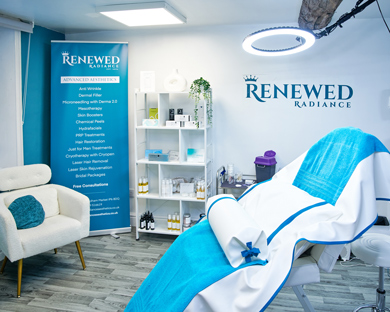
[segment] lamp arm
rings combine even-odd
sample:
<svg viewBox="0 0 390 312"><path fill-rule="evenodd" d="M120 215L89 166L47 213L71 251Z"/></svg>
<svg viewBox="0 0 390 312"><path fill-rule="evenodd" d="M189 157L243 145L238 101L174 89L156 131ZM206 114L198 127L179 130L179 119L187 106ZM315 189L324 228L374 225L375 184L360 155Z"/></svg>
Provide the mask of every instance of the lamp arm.
<svg viewBox="0 0 390 312"><path fill-rule="evenodd" d="M327 27L322 31L318 33L314 34L317 40L318 39L319 39L330 34L332 32L338 27L336 26L342 27L341 25L352 17L364 10L366 7L376 1L377 0L369 0L366 2L362 4L360 3L364 0L359 0L351 11L351 12L343 14L335 23L330 26Z"/></svg>

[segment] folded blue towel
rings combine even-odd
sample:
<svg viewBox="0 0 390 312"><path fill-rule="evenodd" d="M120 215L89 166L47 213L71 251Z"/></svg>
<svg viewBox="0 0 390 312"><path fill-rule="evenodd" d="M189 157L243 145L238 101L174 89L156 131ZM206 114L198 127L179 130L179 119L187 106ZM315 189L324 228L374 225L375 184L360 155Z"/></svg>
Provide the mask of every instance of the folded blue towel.
<svg viewBox="0 0 390 312"><path fill-rule="evenodd" d="M305 191L311 195L320 198L333 205L336 203L340 195L356 167L361 161L375 152L389 152L385 146L374 136L363 132L359 129L350 127L348 128L340 128L331 132L320 140L310 148L294 180L293 185Z"/></svg>
<svg viewBox="0 0 390 312"><path fill-rule="evenodd" d="M210 285L239 269L249 266L263 263L262 260L250 262L241 266L236 269L231 266L216 238L210 226L209 222L205 220L186 231L179 236L163 256L132 298L126 308L124 312L139 312L156 311L166 312L183 311L191 301L195 295Z"/></svg>

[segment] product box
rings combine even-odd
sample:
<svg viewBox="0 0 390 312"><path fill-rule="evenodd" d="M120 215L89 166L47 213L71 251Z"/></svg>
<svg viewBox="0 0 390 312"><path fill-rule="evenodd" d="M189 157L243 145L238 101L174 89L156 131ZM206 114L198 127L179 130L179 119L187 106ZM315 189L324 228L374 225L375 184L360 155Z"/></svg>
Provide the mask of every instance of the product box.
<svg viewBox="0 0 390 312"><path fill-rule="evenodd" d="M153 71L141 71L140 74L140 92L154 92L155 90L155 72Z"/></svg>
<svg viewBox="0 0 390 312"><path fill-rule="evenodd" d="M158 108L149 108L149 119L158 119Z"/></svg>
<svg viewBox="0 0 390 312"><path fill-rule="evenodd" d="M180 128L180 123L179 121L175 121L167 120L166 123L166 127Z"/></svg>
<svg viewBox="0 0 390 312"><path fill-rule="evenodd" d="M142 126L153 127L157 127L158 125L158 119L143 119L142 122Z"/></svg>
<svg viewBox="0 0 390 312"><path fill-rule="evenodd" d="M184 127L187 128L195 129L198 128L197 123L198 122L192 121L185 121L184 123Z"/></svg>
<svg viewBox="0 0 390 312"><path fill-rule="evenodd" d="M179 161L179 151L171 150L169 152L169 161Z"/></svg>
<svg viewBox="0 0 390 312"><path fill-rule="evenodd" d="M160 154L158 153L162 154L162 149L146 149L145 152L145 159L149 159L149 154L155 153L156 154Z"/></svg>
<svg viewBox="0 0 390 312"><path fill-rule="evenodd" d="M169 109L169 120L172 121L174 120L175 112L174 114L175 110L176 109Z"/></svg>
<svg viewBox="0 0 390 312"><path fill-rule="evenodd" d="M180 183L180 194L183 196L188 196L192 193L194 193L194 183Z"/></svg>
<svg viewBox="0 0 390 312"><path fill-rule="evenodd" d="M190 162L196 163L200 163L204 162L204 149L200 149L188 148L187 151L187 161Z"/></svg>
<svg viewBox="0 0 390 312"><path fill-rule="evenodd" d="M175 115L175 121L185 122L186 121L190 121L190 115Z"/></svg>
<svg viewBox="0 0 390 312"><path fill-rule="evenodd" d="M149 156L149 161L164 161L168 162L169 158L169 155L168 154L156 153L151 153L147 156Z"/></svg>

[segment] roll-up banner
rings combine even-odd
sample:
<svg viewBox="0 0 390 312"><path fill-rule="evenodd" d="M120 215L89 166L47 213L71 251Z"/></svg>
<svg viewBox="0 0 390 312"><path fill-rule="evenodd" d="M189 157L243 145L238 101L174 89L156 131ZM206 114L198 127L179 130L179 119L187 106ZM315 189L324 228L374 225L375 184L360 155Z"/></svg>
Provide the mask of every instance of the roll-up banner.
<svg viewBox="0 0 390 312"><path fill-rule="evenodd" d="M128 43L92 42L51 41L51 155L52 183L63 185L86 195L90 200L90 234L94 235L130 232L129 180L128 133Z"/></svg>

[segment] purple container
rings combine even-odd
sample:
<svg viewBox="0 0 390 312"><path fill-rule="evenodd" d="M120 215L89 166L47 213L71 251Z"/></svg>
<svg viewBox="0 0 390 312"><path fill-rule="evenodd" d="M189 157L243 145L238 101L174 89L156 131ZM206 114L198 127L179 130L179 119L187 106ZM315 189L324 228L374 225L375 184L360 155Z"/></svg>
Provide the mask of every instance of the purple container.
<svg viewBox="0 0 390 312"><path fill-rule="evenodd" d="M271 150L264 152L264 156L260 156L256 157L254 164L255 162L256 166L257 164L262 165L271 166L276 164L275 155L277 154L273 151Z"/></svg>
<svg viewBox="0 0 390 312"><path fill-rule="evenodd" d="M264 152L264 156L260 156L256 157L255 161L254 161L256 169L256 178L257 182L261 182L270 179L275 173L275 166L277 162L276 163L275 157L276 153L271 150Z"/></svg>

